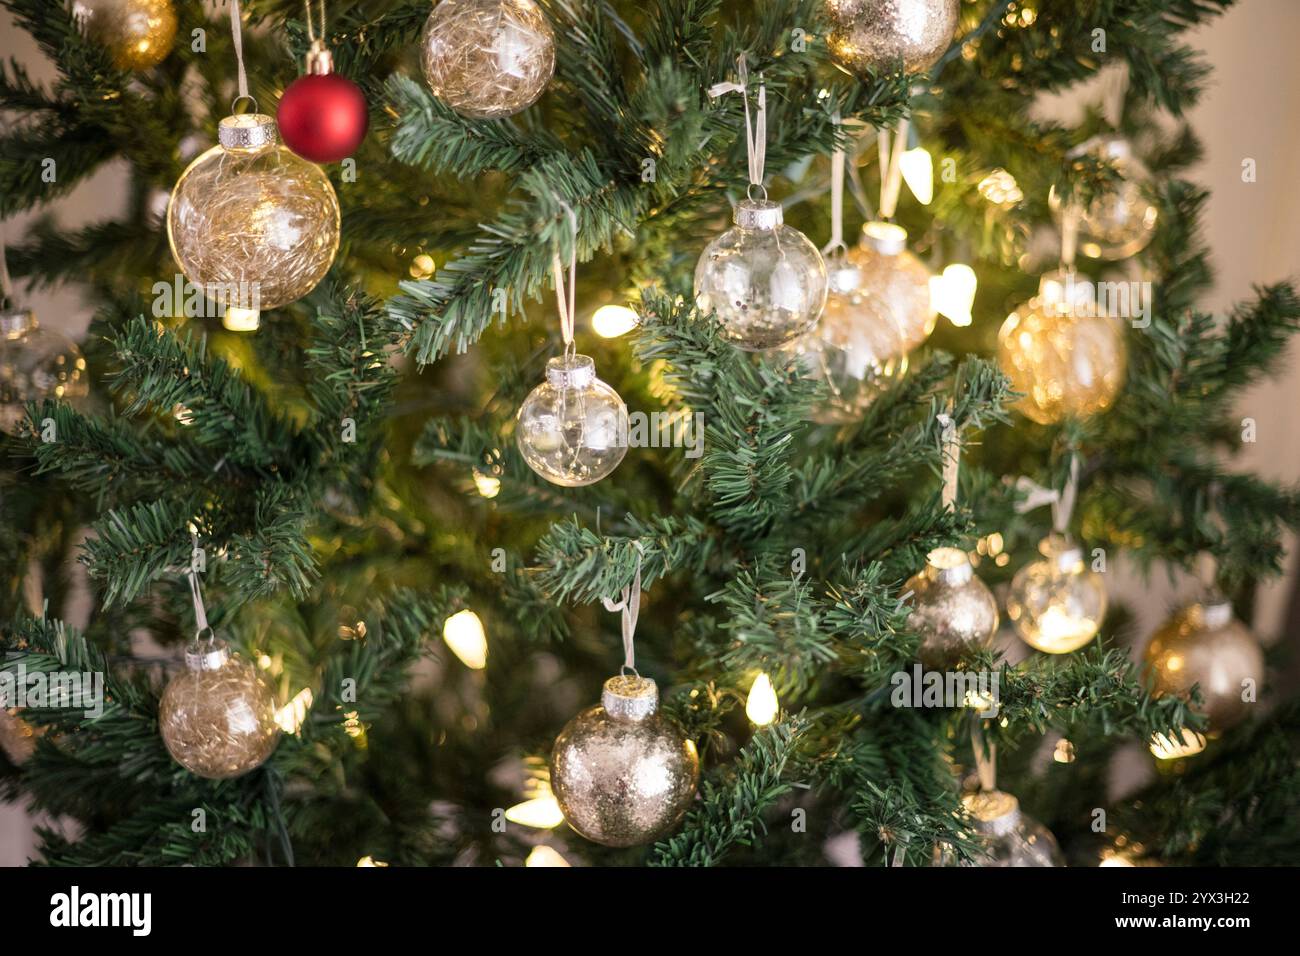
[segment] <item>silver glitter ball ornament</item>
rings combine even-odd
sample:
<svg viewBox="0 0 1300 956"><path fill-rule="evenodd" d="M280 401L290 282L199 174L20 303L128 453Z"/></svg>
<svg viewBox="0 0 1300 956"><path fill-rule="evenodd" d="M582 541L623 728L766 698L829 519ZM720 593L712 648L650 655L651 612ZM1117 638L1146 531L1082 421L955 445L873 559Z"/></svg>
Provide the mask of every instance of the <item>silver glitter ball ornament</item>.
<svg viewBox="0 0 1300 956"><path fill-rule="evenodd" d="M618 676L605 681L601 704L582 711L565 726L554 744L551 761L551 786L566 820L573 829L591 841L613 847L628 847L652 842L670 832L684 816L696 792L700 765L695 745L674 721L658 713L658 693L654 681L637 676Z"/></svg>
<svg viewBox="0 0 1300 956"><path fill-rule="evenodd" d="M950 666L967 653L991 645L999 620L997 602L990 590L974 573L967 554L958 548L938 548L929 553L925 568L904 584L904 593L912 591L909 627L921 636L920 660L926 667L942 669Z"/></svg>
<svg viewBox="0 0 1300 956"><path fill-rule="evenodd" d="M825 11L831 26L827 43L834 61L849 72L860 75L869 71L877 73L904 71L910 73L928 70L943 54L952 42L959 22L960 0L825 0Z"/></svg>

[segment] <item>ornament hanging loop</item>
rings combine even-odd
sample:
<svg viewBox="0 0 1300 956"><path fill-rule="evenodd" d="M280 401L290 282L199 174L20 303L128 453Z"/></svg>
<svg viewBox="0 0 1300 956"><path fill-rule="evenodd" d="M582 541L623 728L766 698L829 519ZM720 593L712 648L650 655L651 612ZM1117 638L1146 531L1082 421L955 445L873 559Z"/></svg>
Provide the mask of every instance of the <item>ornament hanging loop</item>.
<svg viewBox="0 0 1300 956"><path fill-rule="evenodd" d="M942 508L947 511L955 510L959 484L960 464L960 441L955 422L951 414L951 405L949 411L938 415L937 420L942 428L941 438L942 446L943 473Z"/></svg>
<svg viewBox="0 0 1300 956"><path fill-rule="evenodd" d="M239 0L230 0L230 10L232 39L237 61L237 74L238 94L232 105L232 113L238 113L238 105L241 101L248 100L253 103L253 111L256 111L256 101L250 96L243 54L241 15Z"/></svg>
<svg viewBox="0 0 1300 956"><path fill-rule="evenodd" d="M708 91L709 98L716 98L730 92L739 92L743 96L749 181L748 198L756 201L754 194L756 190L762 193L761 201L767 201L767 193L763 184L765 169L767 115L765 83L760 73L755 114L756 118L751 116L748 88L749 78L746 56L743 52L737 58L737 82L725 82L713 85Z"/></svg>
<svg viewBox="0 0 1300 956"><path fill-rule="evenodd" d="M831 236L829 242L822 249L823 256L828 257L834 253L842 256L847 254L848 249L843 237L843 197L845 181L845 170L846 156L842 147L837 147L831 154ZM841 116L837 109L832 121L838 131L841 126Z"/></svg>
<svg viewBox="0 0 1300 956"><path fill-rule="evenodd" d="M641 594L642 550L638 541L637 546L638 552L633 582L623 589L620 601L614 601L608 598L602 598L602 603L608 612L622 612L621 627L625 659L619 672L625 675L630 672L634 676L640 677L635 665L635 654L634 637L640 606Z"/></svg>
<svg viewBox="0 0 1300 956"><path fill-rule="evenodd" d="M576 277L578 226L576 213L568 203L560 199L559 203L565 212L570 226L570 244L566 278L560 243L556 245L552 260L552 269L563 343L565 360L571 362L576 354L575 333L576 298Z"/></svg>
<svg viewBox="0 0 1300 956"><path fill-rule="evenodd" d="M900 120L892 134L889 130L879 130L877 139L879 160L881 169L881 186L879 210L880 219L891 222L894 217L902 183L901 160L905 150L911 122L905 118Z"/></svg>
<svg viewBox="0 0 1300 956"><path fill-rule="evenodd" d="M319 33L314 30L311 6L311 0L304 0L304 7L308 37L311 43L306 59L306 69L309 74L323 75L333 72L333 62L332 55L325 43L326 23L324 0L319 0L320 20Z"/></svg>

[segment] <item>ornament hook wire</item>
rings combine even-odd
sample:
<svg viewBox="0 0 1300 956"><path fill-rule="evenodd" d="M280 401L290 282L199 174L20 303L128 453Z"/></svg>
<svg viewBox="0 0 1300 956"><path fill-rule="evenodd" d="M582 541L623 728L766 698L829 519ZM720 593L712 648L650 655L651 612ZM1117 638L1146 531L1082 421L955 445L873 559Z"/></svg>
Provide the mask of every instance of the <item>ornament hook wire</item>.
<svg viewBox="0 0 1300 956"><path fill-rule="evenodd" d="M640 606L642 585L641 580L643 549L640 542L634 542L638 552L633 582L622 590L621 600L615 601L605 597L601 599L606 611L622 613L621 626L625 660L619 672L625 674L629 671L636 676L640 676L635 666L635 654L634 637Z"/></svg>
<svg viewBox="0 0 1300 956"><path fill-rule="evenodd" d="M241 100L252 100L256 109L256 99L250 96L243 54L241 16L239 0L230 0L230 8L232 39L237 61L237 75L238 95L232 103L232 113L237 112L236 107Z"/></svg>
<svg viewBox="0 0 1300 956"><path fill-rule="evenodd" d="M937 419L942 428L943 486L941 501L944 510L955 510L959 484L960 460L960 442L950 404L948 412L938 414Z"/></svg>
<svg viewBox="0 0 1300 956"><path fill-rule="evenodd" d="M906 145L910 124L909 119L903 118L898 123L894 131L880 130L877 137L878 152L881 169L881 186L879 212L881 220L891 221L894 217L902 183L901 161Z"/></svg>

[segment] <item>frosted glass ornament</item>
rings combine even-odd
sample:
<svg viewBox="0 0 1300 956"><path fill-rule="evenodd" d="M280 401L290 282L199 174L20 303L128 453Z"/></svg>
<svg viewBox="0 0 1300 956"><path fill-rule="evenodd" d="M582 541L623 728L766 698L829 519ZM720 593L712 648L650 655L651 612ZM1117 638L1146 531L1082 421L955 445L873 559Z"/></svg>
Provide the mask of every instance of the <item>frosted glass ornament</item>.
<svg viewBox="0 0 1300 956"><path fill-rule="evenodd" d="M745 351L760 351L785 346L816 326L826 303L828 287L826 268L820 252L804 234L784 224L782 207L773 201L744 199L736 207L733 227L711 242L699 257L695 274L696 303L701 313L716 315L724 339Z"/></svg>
<svg viewBox="0 0 1300 956"><path fill-rule="evenodd" d="M1018 571L1012 580L1006 601L1007 615L1024 641L1035 649L1052 654L1069 653L1089 643L1099 631L1107 606L1107 595L1101 575L1086 567L1082 548L1062 535L1053 535L1044 539L1038 547L1044 558L1029 563Z"/></svg>
<svg viewBox="0 0 1300 956"><path fill-rule="evenodd" d="M275 309L308 294L328 272L339 245L340 208L332 184L320 167L301 158L279 143L274 119L261 113L225 117L219 127L220 144L197 157L183 173L172 192L166 220L171 251L186 277L215 302L248 310Z"/></svg>
<svg viewBox="0 0 1300 956"><path fill-rule="evenodd" d="M279 737L273 694L251 665L233 653L223 640L201 640L187 646L185 657L186 670L169 681L159 702L158 725L167 750L176 761L196 775L210 779L225 779L240 776L260 766L275 750Z"/></svg>
<svg viewBox="0 0 1300 956"><path fill-rule="evenodd" d="M892 223L874 221L864 224L858 246L848 252L849 261L860 270L862 286L884 301L893 314L904 344L904 351L909 352L921 345L932 333L937 323L937 314L931 299L931 272L920 259L906 249L907 231Z"/></svg>
<svg viewBox="0 0 1300 956"><path fill-rule="evenodd" d="M426 81L434 94L458 113L469 118L497 118L513 115L532 105L541 96L554 71L555 47L553 31L540 7L532 0L442 0L429 15L421 40L422 63Z"/></svg>
<svg viewBox="0 0 1300 956"><path fill-rule="evenodd" d="M25 415L25 404L49 399L76 402L88 395L89 383L85 360L76 344L60 333L40 327L30 310L0 311L0 431L14 435Z"/></svg>
<svg viewBox="0 0 1300 956"><path fill-rule="evenodd" d="M911 609L907 627L921 637L919 658L927 668L947 669L972 651L991 646L999 621L997 602L988 587L975 575L967 553L958 548L936 548L929 553L925 567L904 584L903 593L911 592Z"/></svg>
<svg viewBox="0 0 1300 956"><path fill-rule="evenodd" d="M588 486L612 473L627 453L628 417L626 406L614 389L596 377L593 360L583 354L569 358L560 357L549 359L546 369L546 380L529 394L518 412L515 437L517 446L530 468L546 480L565 487Z"/></svg>
<svg viewBox="0 0 1300 956"><path fill-rule="evenodd" d="M840 424L859 420L875 397L906 372L907 360L902 336L888 306L864 285L860 268L839 258L828 264L829 292L821 320L815 328L798 339L788 350L800 363L805 374L823 383L827 390L827 399L812 411L811 419L822 424Z"/></svg>
<svg viewBox="0 0 1300 956"><path fill-rule="evenodd" d="M1127 351L1122 320L1100 313L1092 283L1079 279L1073 271L1048 273L1041 278L1038 294L1006 319L998 334L998 362L1015 391L1024 394L1014 407L1039 424L1054 424L1066 418L1084 418L1110 408L1123 386L1126 377Z"/></svg>

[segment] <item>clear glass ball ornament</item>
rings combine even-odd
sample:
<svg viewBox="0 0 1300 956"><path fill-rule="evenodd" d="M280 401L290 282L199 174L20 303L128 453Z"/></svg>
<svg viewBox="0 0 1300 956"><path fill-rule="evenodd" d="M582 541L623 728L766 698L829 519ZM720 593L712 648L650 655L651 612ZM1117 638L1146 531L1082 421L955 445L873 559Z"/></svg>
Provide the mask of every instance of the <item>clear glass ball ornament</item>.
<svg viewBox="0 0 1300 956"><path fill-rule="evenodd" d="M567 487L585 486L598 481L612 473L627 453L628 417L626 406L614 389L596 377L593 360L585 355L551 358L546 366L546 380L529 394L517 414L516 444L529 467L548 482Z"/></svg>
<svg viewBox="0 0 1300 956"><path fill-rule="evenodd" d="M1088 257L1112 261L1129 258L1145 248L1154 236L1158 221L1158 209L1148 197L1151 186L1150 173L1134 152L1130 141L1118 133L1095 138L1083 146L1082 151L1105 161L1115 168L1121 178L1109 189L1097 196L1078 214L1078 250ZM1064 218L1064 205L1054 187L1049 193L1049 206L1059 224Z"/></svg>
<svg viewBox="0 0 1300 956"><path fill-rule="evenodd" d="M988 587L975 575L967 553L959 548L936 548L928 554L925 568L905 583L903 592L912 592L908 627L922 638L918 657L927 668L947 669L968 653L991 645L998 626L999 618L997 602Z"/></svg>
<svg viewBox="0 0 1300 956"><path fill-rule="evenodd" d="M76 402L88 395L89 383L85 360L76 344L61 333L40 327L31 311L24 310L0 311L0 431L15 434L26 413L25 404L49 399Z"/></svg>
<svg viewBox="0 0 1300 956"><path fill-rule="evenodd" d="M822 424L842 424L860 419L871 402L907 369L907 359L902 336L889 307L863 284L861 269L841 258L828 260L829 292L821 320L815 328L798 339L787 350L799 360L805 375L824 383L828 398L811 413L812 420Z"/></svg>
<svg viewBox="0 0 1300 956"><path fill-rule="evenodd" d="M1037 650L1054 654L1069 653L1089 643L1099 631L1107 606L1107 596L1102 576L1086 567L1082 547L1062 535L1050 535L1039 544L1043 557L1022 567L1013 578L1006 600L1007 614L1022 639Z"/></svg>
<svg viewBox="0 0 1300 956"><path fill-rule="evenodd" d="M904 71L910 73L928 70L951 45L959 22L961 0L824 0L825 12L831 27L827 41L834 62L855 75Z"/></svg>
<svg viewBox="0 0 1300 956"><path fill-rule="evenodd" d="M333 263L340 237L340 211L334 188L321 168L280 145L273 117L257 113L227 116L219 126L220 144L199 155L182 174L171 194L166 222L172 253L189 282L199 286L212 301L246 310L270 310L300 299L318 284Z"/></svg>
<svg viewBox="0 0 1300 956"><path fill-rule="evenodd" d="M697 305L702 314L712 314L720 321L722 338L744 351L760 351L785 346L812 329L821 317L827 299L828 285L826 266L819 250L803 233L784 224L781 204L763 200L745 199L738 204L733 217L735 225L706 246L697 263L694 285Z"/></svg>
<svg viewBox="0 0 1300 956"><path fill-rule="evenodd" d="M931 272L920 259L906 249L907 231L892 223L873 221L863 225L859 244L848 252L850 262L860 270L863 286L885 302L891 311L903 340L905 352L910 352L925 342L936 326L938 314L932 304L930 290Z"/></svg>
<svg viewBox="0 0 1300 956"><path fill-rule="evenodd" d="M165 58L172 48L178 22L172 0L73 0L72 13L74 20L91 40L107 49L116 68L137 71L154 66Z"/></svg>
<svg viewBox="0 0 1300 956"><path fill-rule="evenodd" d="M553 31L539 6L532 0L442 0L429 15L421 40L422 63L426 81L434 94L458 113L469 118L497 118L513 115L532 105L541 96L555 69L555 45Z"/></svg>
<svg viewBox="0 0 1300 956"><path fill-rule="evenodd" d="M173 758L190 772L207 779L225 779L240 776L260 766L274 751L279 741L279 728L276 722L274 696L252 665L233 653L223 640L198 640L187 646L185 657L186 670L167 683L159 704L159 727L165 746Z"/></svg>
<svg viewBox="0 0 1300 956"><path fill-rule="evenodd" d="M1122 321L1098 308L1094 287L1071 270L1045 274L1040 281L1039 294L1007 318L998 334L998 361L1014 390L1024 395L1014 406L1030 419L1041 424L1054 424L1068 418L1085 418L1111 407L1126 379L1127 352Z"/></svg>
<svg viewBox="0 0 1300 956"><path fill-rule="evenodd" d="M604 685L601 704L583 710L567 724L555 741L551 759L551 785L567 823L585 838L607 846L624 847L654 842L672 830L686 813L696 793L700 764L696 746L676 722L658 713L658 692L654 681L634 674L610 678Z"/></svg>
<svg viewBox="0 0 1300 956"><path fill-rule="evenodd" d="M1063 867L1064 859L1056 839L1048 829L1021 811L1017 798L1004 792L995 790L966 794L962 799L983 849L974 859L958 861L954 852L948 851L942 854L942 864L969 867Z"/></svg>

